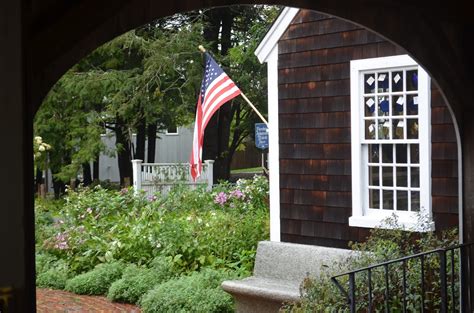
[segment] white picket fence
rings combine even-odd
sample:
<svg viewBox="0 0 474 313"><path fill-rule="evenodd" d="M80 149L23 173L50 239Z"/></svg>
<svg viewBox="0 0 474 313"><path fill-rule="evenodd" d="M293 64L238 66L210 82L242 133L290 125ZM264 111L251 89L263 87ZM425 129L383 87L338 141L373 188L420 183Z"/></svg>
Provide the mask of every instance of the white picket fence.
<svg viewBox="0 0 474 313"><path fill-rule="evenodd" d="M141 160L132 160L133 172L133 185L135 192L139 192L141 190L145 191L146 195L154 195L155 193L166 194L169 192L172 187L178 184L187 185L195 189L197 186L204 185L210 190L213 184L213 160L206 160L203 164L203 168L201 176L194 182L190 174L190 163L145 163Z"/></svg>

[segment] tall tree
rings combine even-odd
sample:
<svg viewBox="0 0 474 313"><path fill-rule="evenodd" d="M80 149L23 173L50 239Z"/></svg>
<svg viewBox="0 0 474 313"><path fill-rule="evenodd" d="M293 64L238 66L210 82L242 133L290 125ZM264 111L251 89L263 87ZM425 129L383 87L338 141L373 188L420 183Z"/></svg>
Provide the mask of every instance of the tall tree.
<svg viewBox="0 0 474 313"><path fill-rule="evenodd" d="M238 7L227 7L211 9L204 13L204 22L203 37L208 41L208 46L215 55L220 57L222 63L232 78L249 97L254 100L257 107L261 112L266 113L266 75L265 66L259 64L253 53L268 27L278 13L278 7L260 6L240 6ZM225 105L213 116L206 129L203 151L203 159L215 159L214 180L228 180L230 175L230 166L233 155L237 149L252 132L253 125L256 120L254 115L240 98L235 98L231 103Z"/></svg>
<svg viewBox="0 0 474 313"><path fill-rule="evenodd" d="M97 178L98 155L102 152L117 153L121 180L131 176L131 160L133 156L145 159L144 150L145 137L148 137L148 162L154 162L156 132L172 125L185 125L192 122L195 110L196 97L202 77L202 61L196 46L204 43L213 53L240 88L253 99L261 110L265 112L265 67L259 64L253 54L253 50L277 11L267 6L248 6L220 8L178 15L159 20L122 35L100 47L76 65L58 81L49 94L37 114L35 122L35 131L54 147L50 152L50 165L57 183L68 181L82 171L89 181L89 170L85 165L94 162L93 176ZM224 106L213 118L207 128L204 146L204 159L216 159L216 178L224 179L229 177L231 159L234 152L251 133L255 117L239 98ZM117 140L115 151L107 151L101 140L103 133L114 133ZM132 133L137 133L137 143L134 148L131 141Z"/></svg>

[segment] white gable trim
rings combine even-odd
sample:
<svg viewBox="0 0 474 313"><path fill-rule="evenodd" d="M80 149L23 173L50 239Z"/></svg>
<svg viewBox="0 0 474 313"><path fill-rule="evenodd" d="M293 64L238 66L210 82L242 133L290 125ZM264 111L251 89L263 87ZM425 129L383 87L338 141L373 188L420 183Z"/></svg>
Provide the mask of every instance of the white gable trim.
<svg viewBox="0 0 474 313"><path fill-rule="evenodd" d="M261 63L267 63L267 78L269 134L269 155L268 159L270 175L269 187L270 191L270 241L281 241L280 199L279 168L279 132L278 117L279 113L278 108L278 42L300 9L285 7L280 14L257 48L255 54Z"/></svg>
<svg viewBox="0 0 474 313"><path fill-rule="evenodd" d="M290 24L294 17L295 17L299 10L298 8L285 7L280 14L255 51L255 54L258 58L261 63L267 62L270 55L273 49L277 44L279 40Z"/></svg>

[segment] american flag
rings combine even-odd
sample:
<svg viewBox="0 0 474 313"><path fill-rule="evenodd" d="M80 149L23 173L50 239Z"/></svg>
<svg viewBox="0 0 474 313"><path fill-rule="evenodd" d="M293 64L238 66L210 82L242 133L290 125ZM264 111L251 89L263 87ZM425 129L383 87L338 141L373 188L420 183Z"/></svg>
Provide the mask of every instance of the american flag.
<svg viewBox="0 0 474 313"><path fill-rule="evenodd" d="M205 56L205 70L197 105L196 114L196 119L194 129L192 150L190 159L191 171L191 175L194 181L201 175L202 169L202 147L205 128L209 122L212 116L224 103L241 94L240 90L235 84L220 67L212 57L206 51Z"/></svg>

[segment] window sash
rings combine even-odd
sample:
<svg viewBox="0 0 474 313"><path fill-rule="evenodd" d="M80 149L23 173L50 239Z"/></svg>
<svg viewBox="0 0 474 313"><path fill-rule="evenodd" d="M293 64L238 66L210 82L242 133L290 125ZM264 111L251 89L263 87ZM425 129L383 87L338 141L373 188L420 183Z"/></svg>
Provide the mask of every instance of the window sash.
<svg viewBox="0 0 474 313"><path fill-rule="evenodd" d="M409 224L413 222L415 212L407 211L397 211L397 198L394 193L393 210L380 209L383 198L379 196L379 209L373 209L369 207L369 190L378 190L381 195L385 189L408 194L408 210L410 209L412 192L419 194L419 209L422 214L427 215L431 218L431 144L430 137L431 131L430 116L430 80L428 74L407 55L351 61L351 97L352 175L353 215L349 220L350 226L374 227L376 222L387 216L387 212L396 214L404 220L402 224ZM406 163L399 163L394 160L390 163L368 162L368 145L380 145L382 144L397 145L395 144L419 145L419 158L418 163L410 163L408 155ZM391 139L378 138L374 139L365 139L365 133L366 121L371 121L383 118L391 121L403 120L403 139L393 138L391 129L389 135ZM395 76L388 76L388 90L381 93L375 81L374 92L366 92L364 84L365 74L374 74L374 80L379 73L397 73L402 72L403 86L400 91L393 91L392 80ZM378 110L378 97L390 97L388 115L380 118L376 114L370 117L366 116L364 100L371 97L375 99L374 110ZM418 70L418 90L407 90L406 73L414 69ZM407 138L407 119L418 120L418 139ZM407 98L414 95L418 96L417 114L408 114ZM378 186L369 185L369 169L371 167L379 167ZM382 167L390 168L392 172L392 186L383 186ZM406 168L406 186L397 186L397 168ZM394 98L398 101L399 97L403 97L403 113L399 115L393 115ZM410 185L412 169L418 169L418 186Z"/></svg>

